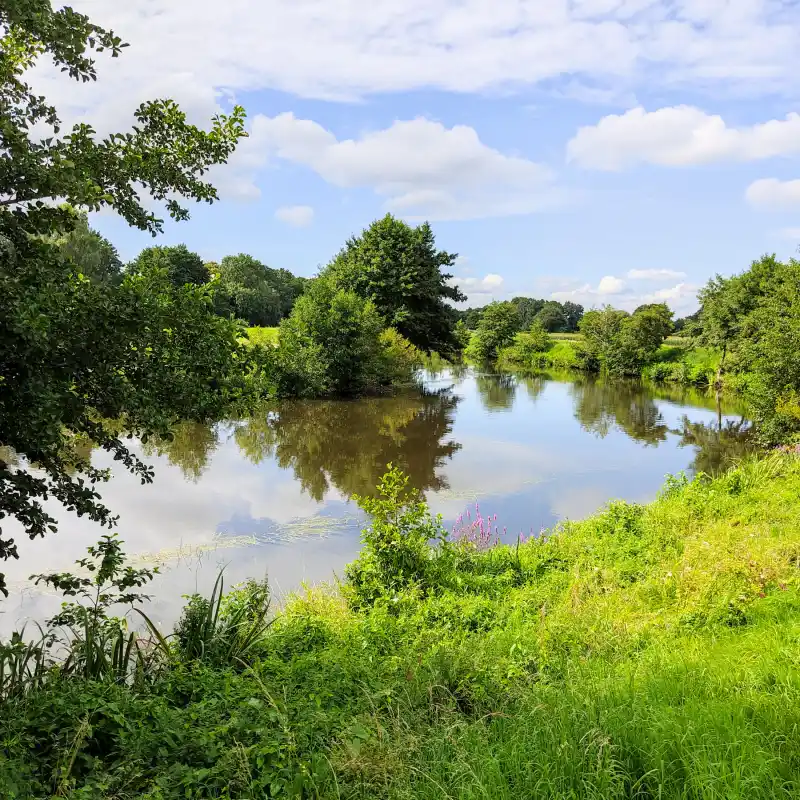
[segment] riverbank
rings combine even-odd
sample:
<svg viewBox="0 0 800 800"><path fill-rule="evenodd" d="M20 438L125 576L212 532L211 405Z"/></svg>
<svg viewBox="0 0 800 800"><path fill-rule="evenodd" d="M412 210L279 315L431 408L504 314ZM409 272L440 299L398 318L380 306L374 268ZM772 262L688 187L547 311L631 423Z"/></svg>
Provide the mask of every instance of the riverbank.
<svg viewBox="0 0 800 800"><path fill-rule="evenodd" d="M255 585L228 600L211 630L192 623L205 618L196 600L159 667L131 688L110 681L49 677L40 688L0 705L6 755L0 767L0 790L5 797L156 797L492 798L547 797L776 798L800 792L800 752L795 733L800 722L800 605L798 580L800 560L800 463L794 455L777 455L746 463L714 480L669 480L658 500L646 507L619 503L582 522L564 524L539 540L481 550L450 544L431 552L425 543L433 531L421 508L407 508L397 529L394 503L367 506L377 521L347 587L317 587L294 599L266 631L258 628L261 613ZM205 631L206 648L187 646L187 631ZM240 636L252 628L259 634L245 647Z"/></svg>
<svg viewBox="0 0 800 800"><path fill-rule="evenodd" d="M642 367L638 377L656 383L667 383L704 388L713 386L716 380L720 361L720 354L708 348L691 346L688 342L673 337L660 346L651 361ZM529 333L516 334L514 343L498 353L498 364L505 368L513 368L569 370L584 372L598 372L598 365L586 358L579 334L558 334L550 336L550 341L546 349L538 349ZM741 391L747 382L744 376L727 373L723 377L723 390L733 392Z"/></svg>

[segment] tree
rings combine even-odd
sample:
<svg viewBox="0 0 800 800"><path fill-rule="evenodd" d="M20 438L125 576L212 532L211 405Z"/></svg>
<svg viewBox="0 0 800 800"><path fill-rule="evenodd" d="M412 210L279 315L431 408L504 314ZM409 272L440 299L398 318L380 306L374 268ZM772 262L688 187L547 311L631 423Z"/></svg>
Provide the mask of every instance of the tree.
<svg viewBox="0 0 800 800"><path fill-rule="evenodd" d="M516 306L507 301L492 303L486 307L477 328L472 345L473 355L480 360L490 360L496 358L500 349L511 344L515 335L519 330L519 316Z"/></svg>
<svg viewBox="0 0 800 800"><path fill-rule="evenodd" d="M695 336L698 344L718 350L721 354L716 376L715 387L720 388L729 350L734 349L747 313L753 308L754 298L748 294L742 280L738 278L727 278L717 275L697 294L701 304L699 315L699 333Z"/></svg>
<svg viewBox="0 0 800 800"><path fill-rule="evenodd" d="M216 305L218 312L225 316L232 315L254 326L277 326L281 319L281 299L267 272L268 268L258 260L247 254L240 254L235 256L225 256L216 269L217 280L215 286Z"/></svg>
<svg viewBox="0 0 800 800"><path fill-rule="evenodd" d="M548 332L561 332L567 330L568 322L563 307L558 301L546 301L537 314L534 321Z"/></svg>
<svg viewBox="0 0 800 800"><path fill-rule="evenodd" d="M568 332L578 332L580 321L584 313L584 309L582 305L573 303L571 301L567 301L562 306L566 322L566 326L565 330Z"/></svg>
<svg viewBox="0 0 800 800"><path fill-rule="evenodd" d="M672 313L666 305L659 304L638 309L633 315L607 306L601 310L594 310L586 313L581 320L580 329L585 341L588 353L598 361L603 369L613 374L636 375L646 363L652 359L671 330L671 319Z"/></svg>
<svg viewBox="0 0 800 800"><path fill-rule="evenodd" d="M174 246L156 246L144 249L128 267L128 271L133 273L150 271L156 269L164 269L172 284L179 287L186 284L205 285L210 279L210 272L199 255L188 250L185 244Z"/></svg>
<svg viewBox="0 0 800 800"><path fill-rule="evenodd" d="M533 323L536 316L545 304L545 301L526 297L514 297L511 301L517 308L520 318L520 329L525 330L529 329Z"/></svg>
<svg viewBox="0 0 800 800"><path fill-rule="evenodd" d="M337 288L331 281L317 281L297 302L289 318L281 323L278 347L275 351L280 393L290 395L357 394L390 382L380 337L384 329L383 322L373 303L352 292Z"/></svg>
<svg viewBox="0 0 800 800"><path fill-rule="evenodd" d="M354 292L373 303L388 325L394 328L421 350L439 352L445 355L458 351L454 330L457 314L447 301L460 302L467 299L458 289L448 283L452 276L442 270L453 266L457 255L436 250L434 234L428 222L414 228L390 214L376 221L359 236L351 238L342 250L321 274L322 279L333 280L337 287Z"/></svg>
<svg viewBox="0 0 800 800"><path fill-rule="evenodd" d="M66 206L73 215L73 227L69 230L50 234L43 239L57 248L60 256L78 273L82 274L94 281L104 283L118 283L121 279L122 262L114 245L89 226L87 215Z"/></svg>
<svg viewBox="0 0 800 800"><path fill-rule="evenodd" d="M162 221L138 200L143 189L177 220L189 217L179 198L213 203L217 192L201 178L211 165L225 162L244 133L242 108L214 119L210 132L192 126L172 100L156 100L139 106L134 130L97 140L91 127L81 123L62 136L56 111L45 98L34 95L23 76L41 54L46 54L72 78L86 82L96 79L91 50L106 51L116 58L124 46L119 38L67 7L54 12L48 0L7 0L0 5L0 27L4 32L0 60L0 443L23 459L0 460L0 517L16 517L32 539L55 529L55 520L41 505L48 496L104 525L114 524L111 512L101 502L95 485L107 475L93 468L73 445L88 437L146 482L152 474L102 419L124 419L126 431L143 439L154 433L169 435L170 426L179 419L212 417L241 395L245 353L238 344L236 327L210 313L210 297L201 287L175 289L161 272L126 276L119 287L79 277L50 238L70 234L77 224L73 210L53 203L58 198L83 212L109 207L131 225L154 234L162 229ZM17 556L12 538L0 538L0 558ZM31 132L50 127L53 135L40 140ZM38 466L36 473L25 470L25 463Z"/></svg>

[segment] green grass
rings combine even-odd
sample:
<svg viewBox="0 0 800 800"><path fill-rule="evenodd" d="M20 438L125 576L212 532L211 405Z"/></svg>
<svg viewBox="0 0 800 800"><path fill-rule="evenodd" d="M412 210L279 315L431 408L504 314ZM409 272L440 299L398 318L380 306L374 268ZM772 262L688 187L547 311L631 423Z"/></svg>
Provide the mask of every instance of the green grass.
<svg viewBox="0 0 800 800"><path fill-rule="evenodd" d="M255 346L276 346L278 342L279 327L261 327L255 326L247 328L247 338L245 343Z"/></svg>
<svg viewBox="0 0 800 800"><path fill-rule="evenodd" d="M358 601L352 589L316 587L294 597L241 662L177 659L147 687L133 690L112 682L56 680L0 707L4 759L0 761L0 796L12 798L76 797L139 798L381 798L400 799L639 798L723 800L798 797L800 787L800 464L795 456L778 455L744 464L716 480L670 480L657 501L644 507L617 502L585 521L566 523L539 541L481 551L451 546L417 562L418 580L405 560L406 583L398 583L373 605ZM392 551L367 551L359 569L402 555Z"/></svg>

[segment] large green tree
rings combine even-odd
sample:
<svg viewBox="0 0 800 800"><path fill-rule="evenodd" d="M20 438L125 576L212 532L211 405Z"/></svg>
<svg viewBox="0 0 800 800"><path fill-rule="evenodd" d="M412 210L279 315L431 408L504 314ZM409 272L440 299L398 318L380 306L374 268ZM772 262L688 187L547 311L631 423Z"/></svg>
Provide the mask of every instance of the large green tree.
<svg viewBox="0 0 800 800"><path fill-rule="evenodd" d="M243 109L215 118L208 132L189 124L174 101L154 100L138 107L134 129L100 139L86 122L62 133L55 106L33 92L24 77L40 55L47 55L70 78L86 82L96 79L92 50L118 57L123 47L121 40L68 7L54 11L48 0L2 0L0 14L0 446L18 455L13 459L0 458L0 518L15 517L29 537L42 536L57 525L42 503L50 497L104 525L113 524L112 512L101 503L95 484L107 476L92 467L75 444L88 438L112 454L114 459L146 480L152 476L106 419L122 419L126 431L143 439L154 433L166 435L176 419L212 417L241 394L241 359L247 357L238 344L236 326L212 314L209 292L199 287L174 287L159 268L125 278L119 287L79 277L80 266L64 258L50 238L69 234L76 226L75 212L56 203L59 199L82 212L109 207L131 225L154 234L162 230L162 220L139 200L143 190L163 205L174 220L189 217L179 198L213 203L217 192L201 178L210 166L226 161L243 133ZM7 535L0 540L0 559L17 555L14 542ZM48 126L53 134L42 138L33 133Z"/></svg>
<svg viewBox="0 0 800 800"><path fill-rule="evenodd" d="M339 254L322 273L321 278L332 280L338 287L355 292L373 303L388 325L394 328L420 349L448 354L459 351L454 332L457 314L447 301L460 302L466 299L459 289L449 284L451 275L445 271L454 265L457 255L437 250L433 232L428 222L414 228L389 214L374 222L357 237L351 238Z"/></svg>
<svg viewBox="0 0 800 800"><path fill-rule="evenodd" d="M548 332L562 332L568 329L568 321L563 306L559 302L550 300L544 303L541 309L535 316L534 321Z"/></svg>
<svg viewBox="0 0 800 800"><path fill-rule="evenodd" d="M207 283L211 276L208 268L199 255L189 250L185 244L174 246L155 246L144 249L128 267L129 272L136 273L161 269L165 270L168 278L174 285L179 287L187 284L202 285Z"/></svg>
<svg viewBox="0 0 800 800"><path fill-rule="evenodd" d="M652 359L672 329L672 312L664 303L640 307L632 314L607 306L600 310L593 310L586 313L581 320L580 327L588 354L608 373L623 375L637 375L645 364Z"/></svg>

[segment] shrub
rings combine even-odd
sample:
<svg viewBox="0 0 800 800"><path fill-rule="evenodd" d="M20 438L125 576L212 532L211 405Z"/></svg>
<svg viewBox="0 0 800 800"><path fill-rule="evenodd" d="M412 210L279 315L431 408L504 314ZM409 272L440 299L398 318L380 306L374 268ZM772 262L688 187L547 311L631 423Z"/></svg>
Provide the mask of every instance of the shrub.
<svg viewBox="0 0 800 800"><path fill-rule="evenodd" d="M440 523L440 518L432 518L425 503L420 501L418 492L408 489L408 479L398 468L388 465L388 470L379 483L377 497L353 497L360 507L371 516L371 525L362 532L363 548L357 559L346 568L349 595L356 606L371 605L381 596L408 589L413 586L426 590L436 583L438 561L445 549L446 534ZM431 548L430 543L440 544L440 548Z"/></svg>
<svg viewBox="0 0 800 800"><path fill-rule="evenodd" d="M331 282L318 279L312 283L307 292L298 299L290 316L281 323L278 344L272 366L275 371L275 381L279 395L312 396L330 393L342 395L358 394L388 383L386 342L382 343L383 322L373 304L352 292L335 288Z"/></svg>
<svg viewBox="0 0 800 800"><path fill-rule="evenodd" d="M416 372L422 365L424 360L423 353L397 331L392 328L388 328L380 334L379 340L382 350L382 366L380 370L379 383L403 384L412 382Z"/></svg>
<svg viewBox="0 0 800 800"><path fill-rule="evenodd" d="M484 310L475 333L470 343L467 354L478 361L485 361L497 358L499 351L510 344L519 329L519 315L515 305L509 302L494 302L487 306Z"/></svg>

